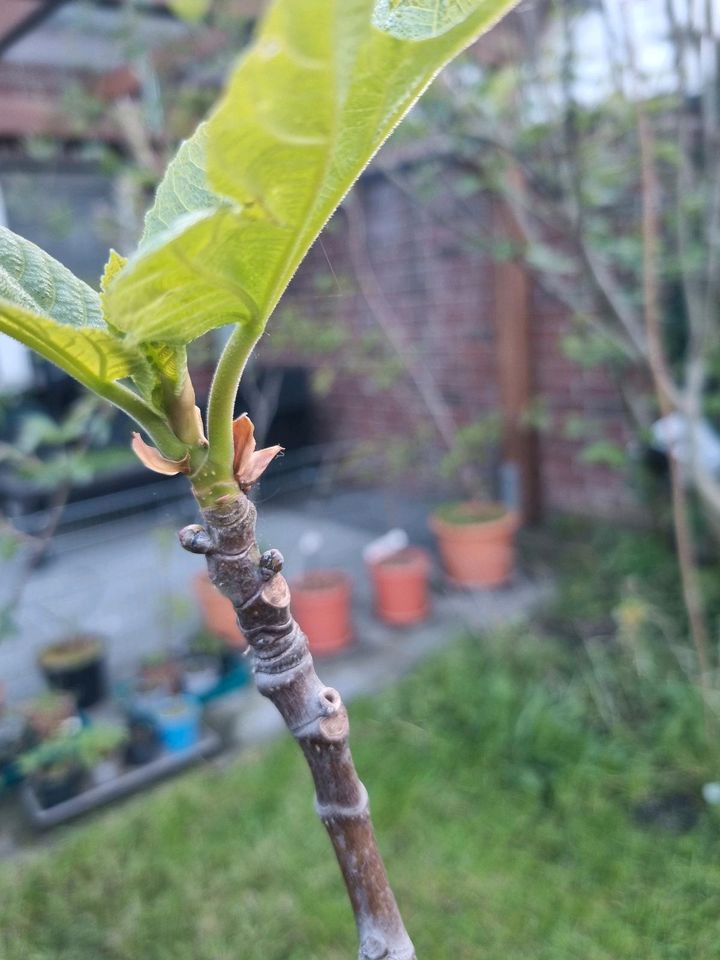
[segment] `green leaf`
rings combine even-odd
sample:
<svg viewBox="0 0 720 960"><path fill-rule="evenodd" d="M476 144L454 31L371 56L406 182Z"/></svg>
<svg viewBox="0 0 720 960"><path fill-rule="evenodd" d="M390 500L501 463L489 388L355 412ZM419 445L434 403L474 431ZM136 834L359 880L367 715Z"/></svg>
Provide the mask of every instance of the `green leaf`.
<svg viewBox="0 0 720 960"><path fill-rule="evenodd" d="M187 375L187 353L184 346L151 342L141 345L140 350L146 362L137 366L133 375L133 380L143 396L147 399L156 410L161 411L164 405L164 394L163 383L169 384L174 393L179 393ZM127 259L111 249L101 280L101 302L106 320L110 314L106 299L106 292L113 279L121 273L127 263Z"/></svg>
<svg viewBox="0 0 720 960"><path fill-rule="evenodd" d="M138 387L151 404L158 410L164 410L167 402L167 387L174 396L180 396L188 374L187 359L187 351L184 345L151 342L141 346L150 371L149 378L135 378Z"/></svg>
<svg viewBox="0 0 720 960"><path fill-rule="evenodd" d="M127 262L127 258L121 255L113 249L110 249L108 257L100 283L101 291L105 291L111 282L119 273L123 269ZM102 303L103 298L102 293L100 298Z"/></svg>
<svg viewBox="0 0 720 960"><path fill-rule="evenodd" d="M474 0L377 0L373 16L373 24L379 29L401 40L420 41L440 36L461 23L480 7L488 9L491 20L499 17L496 4L489 2L480 4Z"/></svg>
<svg viewBox="0 0 720 960"><path fill-rule="evenodd" d="M105 328L98 294L66 268L34 244L0 225L0 299L29 311L49 317L59 323L86 327Z"/></svg>
<svg viewBox="0 0 720 960"><path fill-rule="evenodd" d="M177 16L191 23L197 23L206 16L210 9L212 4L212 0L168 0L167 4L171 11Z"/></svg>
<svg viewBox="0 0 720 960"><path fill-rule="evenodd" d="M132 375L145 363L140 352L128 350L123 343L106 329L75 327L58 323L50 318L0 300L0 331L23 343L92 389L98 383L109 383Z"/></svg>
<svg viewBox="0 0 720 960"><path fill-rule="evenodd" d="M172 384L178 393L181 387L187 372L187 354L184 347L165 343L150 343L145 345L144 352L149 362L162 378Z"/></svg>
<svg viewBox="0 0 720 960"><path fill-rule="evenodd" d="M91 388L97 382L107 383L130 376L143 365L144 359L139 352L130 350L104 324L99 295L38 247L4 227L0 227L0 331L23 343Z"/></svg>
<svg viewBox="0 0 720 960"><path fill-rule="evenodd" d="M270 8L257 37L234 72L226 94L208 121L181 147L158 190L138 252L109 285L106 295L109 323L126 333L129 342L186 343L215 327L231 322L251 324L259 333L312 242L369 160L443 65L514 5L514 0L480 0L441 4L433 26L417 26L415 8L402 2L383 13L386 4L366 0L278 0ZM373 26L373 15L388 33Z"/></svg>
<svg viewBox="0 0 720 960"><path fill-rule="evenodd" d="M183 218L203 210L214 211L221 202L219 197L211 191L207 179L206 167L207 135L207 123L201 123L191 139L183 142L168 168L157 190L153 206L146 214L143 233L138 248L140 252L148 249L157 237L162 238L167 231L175 231Z"/></svg>
<svg viewBox="0 0 720 960"><path fill-rule="evenodd" d="M621 469L627 465L627 454L619 445L609 440L597 440L582 449L579 455L579 459L583 464L605 466L615 469Z"/></svg>

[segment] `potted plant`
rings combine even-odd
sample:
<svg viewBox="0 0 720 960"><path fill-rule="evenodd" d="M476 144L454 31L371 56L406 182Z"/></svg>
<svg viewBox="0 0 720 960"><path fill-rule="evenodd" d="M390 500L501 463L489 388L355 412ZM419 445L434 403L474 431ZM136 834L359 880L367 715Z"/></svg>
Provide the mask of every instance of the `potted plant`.
<svg viewBox="0 0 720 960"><path fill-rule="evenodd" d="M126 702L126 706L133 715L144 716L151 715L158 702L179 693L183 686L183 674L181 657L166 651L157 651L143 657L134 680L130 685Z"/></svg>
<svg viewBox="0 0 720 960"><path fill-rule="evenodd" d="M237 617L231 601L226 597L212 584L206 570L196 574L194 581L194 588L206 628L209 632L225 641L230 647L242 650L246 648L247 642L237 623Z"/></svg>
<svg viewBox="0 0 720 960"><path fill-rule="evenodd" d="M496 587L506 583L512 574L514 563L514 537L517 526L517 516L502 503L489 497L484 493L490 460L500 438L499 420L495 417L487 417L457 431L453 448L441 463L441 470L449 478L453 478L470 493L469 498L441 505L430 517L429 523L438 540L440 553L445 571L452 582L463 587Z"/></svg>
<svg viewBox="0 0 720 960"><path fill-rule="evenodd" d="M142 766L154 760L161 750L161 742L158 727L152 718L146 715L138 714L131 714L127 723L127 740L125 750L125 761L132 766Z"/></svg>
<svg viewBox="0 0 720 960"><path fill-rule="evenodd" d="M189 639L187 652L191 655L201 654L212 658L218 661L222 678L233 672L237 667L238 663L244 661L243 651L229 645L219 636L206 630L200 630Z"/></svg>
<svg viewBox="0 0 720 960"><path fill-rule="evenodd" d="M190 748L198 741L200 732L200 708L195 698L185 695L170 696L156 703L152 711L152 717L156 724L163 744L168 751L177 752Z"/></svg>
<svg viewBox="0 0 720 960"><path fill-rule="evenodd" d="M25 719L19 714L5 710L0 713L0 789L3 782L13 782L16 776L15 763L26 744L26 735L27 727Z"/></svg>
<svg viewBox="0 0 720 960"><path fill-rule="evenodd" d="M166 651L157 651L143 657L140 665L137 684L137 690L144 698L156 696L163 697L178 693L182 685L182 669L177 657Z"/></svg>
<svg viewBox="0 0 720 960"><path fill-rule="evenodd" d="M89 772L93 785L100 785L116 778L121 772L122 749L127 741L128 737L127 730L115 724L103 723L97 723L85 728L78 736L78 743L81 761Z"/></svg>
<svg viewBox="0 0 720 960"><path fill-rule="evenodd" d="M311 558L319 554L323 545L323 539L320 533L313 529L308 529L299 537L298 550L303 560L304 572L289 583L293 593L293 612L296 620L306 635L312 654L322 656L336 653L347 647L352 639L351 612L350 608L352 589L350 580L342 571L331 569L308 569Z"/></svg>
<svg viewBox="0 0 720 960"><path fill-rule="evenodd" d="M78 735L65 735L47 740L20 758L19 767L21 774L28 779L40 806L44 808L55 806L77 795L83 788L86 772L82 761Z"/></svg>
<svg viewBox="0 0 720 960"><path fill-rule="evenodd" d="M197 697L205 696L217 687L221 677L221 663L220 658L209 653L201 651L192 651L185 655L182 662L182 669L183 673L182 686L185 693Z"/></svg>
<svg viewBox="0 0 720 960"><path fill-rule="evenodd" d="M183 659L184 668L183 691L194 696L204 703L211 699L247 685L251 678L251 670L248 659L239 648L229 646L221 637L204 630L191 638L188 647L188 652Z"/></svg>
<svg viewBox="0 0 720 960"><path fill-rule="evenodd" d="M69 718L76 716L76 705L75 698L70 694L48 691L26 702L20 706L20 712L26 720L31 739L36 742L45 740L54 735Z"/></svg>
<svg viewBox="0 0 720 960"><path fill-rule="evenodd" d="M95 705L105 694L104 650L102 642L98 637L91 635L78 635L43 648L38 659L39 665L50 687L57 690L65 690L74 694L79 708L84 709Z"/></svg>
<svg viewBox="0 0 720 960"><path fill-rule="evenodd" d="M419 623L427 618L429 610L429 594L428 585L430 566L430 558L426 550L419 547L407 546L367 559L367 564L373 586L376 613L379 618L390 625L407 626Z"/></svg>

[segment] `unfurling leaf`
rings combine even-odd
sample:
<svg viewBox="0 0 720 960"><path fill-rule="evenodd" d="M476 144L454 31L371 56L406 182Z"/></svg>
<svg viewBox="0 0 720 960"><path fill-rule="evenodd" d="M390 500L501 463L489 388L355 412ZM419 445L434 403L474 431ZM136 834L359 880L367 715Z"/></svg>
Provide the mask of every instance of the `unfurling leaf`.
<svg viewBox="0 0 720 960"><path fill-rule="evenodd" d="M187 376L187 352L183 344L171 344L159 342L142 343L138 350L146 362L133 375L134 382L142 395L158 412L164 410L167 386L173 395L180 395ZM106 322L111 314L106 292L111 283L120 273L127 263L127 259L111 249L101 280L101 293L100 298ZM123 336L121 330L114 331ZM112 321L108 324L112 329Z"/></svg>
<svg viewBox="0 0 720 960"><path fill-rule="evenodd" d="M247 414L243 414L233 422L233 432L234 450L233 471L240 488L246 491L259 479L274 458L284 450L281 446L274 446L257 450L254 434L254 427Z"/></svg>
<svg viewBox="0 0 720 960"><path fill-rule="evenodd" d="M127 258L121 255L113 249L111 249L102 275L100 283L101 291L105 291L113 279L117 276L127 263Z"/></svg>
<svg viewBox="0 0 720 960"><path fill-rule="evenodd" d="M153 471L160 474L171 476L181 473L187 473L189 469L189 454L180 461L176 461L166 458L156 449L145 442L138 432L134 432L131 444L133 451L144 466Z"/></svg>

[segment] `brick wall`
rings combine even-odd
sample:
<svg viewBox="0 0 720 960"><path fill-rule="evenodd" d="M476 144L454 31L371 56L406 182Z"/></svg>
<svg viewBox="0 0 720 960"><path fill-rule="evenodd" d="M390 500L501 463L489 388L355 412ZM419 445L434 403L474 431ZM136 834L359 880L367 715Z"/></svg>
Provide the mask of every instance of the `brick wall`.
<svg viewBox="0 0 720 960"><path fill-rule="evenodd" d="M379 331L376 314L384 310L423 377L429 377L459 425L499 408L500 401L493 291L494 269L490 253L474 238L486 236L492 225L491 200L479 194L462 200L461 211L450 205L443 191L421 203L382 175L367 176L355 191L353 203L360 204L369 262L381 295L371 289L372 311L357 284L346 210L337 213L321 243L317 243L289 289L286 305L323 323L340 323L358 345L371 331ZM566 311L535 285L530 306L535 389L553 423L540 437L539 452L543 504L548 508L615 516L634 511L633 496L622 476L613 470L580 462L577 457L585 443L564 438L565 425L570 416L595 420L603 437L625 444L629 436L618 391L600 369L585 370L565 357L560 342L572 325ZM341 368L329 393L317 401L322 437L328 441L347 439L370 440L391 436L407 437L427 414L411 377L401 373L391 389L381 389L367 377ZM437 432L431 433L407 479L440 489L436 474L433 482L424 468L436 464L443 448ZM271 327L259 354L265 362L296 362L302 352L275 349ZM342 367L343 351L336 362Z"/></svg>
<svg viewBox="0 0 720 960"><path fill-rule="evenodd" d="M576 513L586 512L610 518L636 514L638 505L626 477L608 466L583 463L579 456L589 440L567 438L566 433L570 419L580 417L597 425L597 436L625 447L632 437L619 392L606 373L599 367L585 368L567 358L562 350L562 340L574 328L569 313L536 283L532 295L532 343L536 391L549 415L551 426L543 432L540 442L540 474L544 501L551 508Z"/></svg>

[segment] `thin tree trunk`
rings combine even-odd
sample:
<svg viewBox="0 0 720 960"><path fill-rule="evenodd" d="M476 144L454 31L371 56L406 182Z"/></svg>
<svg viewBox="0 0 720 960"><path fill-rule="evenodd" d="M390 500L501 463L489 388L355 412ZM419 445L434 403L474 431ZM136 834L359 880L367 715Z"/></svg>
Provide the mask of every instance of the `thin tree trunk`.
<svg viewBox="0 0 720 960"><path fill-rule="evenodd" d="M276 549L260 555L255 536L256 509L243 494L204 512L205 526L192 525L180 531L180 542L185 549L206 556L210 579L232 602L253 654L254 674L259 692L272 701L302 749L313 776L316 790L316 810L330 836L349 894L360 938L359 960L415 960L415 949L406 931L388 881L371 824L367 793L356 773L348 744L349 720L339 693L323 684L315 672L306 637L290 615L290 591L281 573L283 558Z"/></svg>
<svg viewBox="0 0 720 960"><path fill-rule="evenodd" d="M641 170L644 314L649 364L661 413L665 418L675 410L671 393L665 388L671 379L661 328L659 261L661 234L659 219L660 187L654 160L654 140L651 127L638 95L636 101L636 118ZM688 509L688 500L678 463L671 448L667 450L672 500L672 513L681 583L691 638L696 652L700 687L704 691L703 703L706 731L710 730L707 697L710 640L707 627L704 602L697 569L695 542ZM628 40L630 61L634 68L634 52ZM692 360L686 360L686 370L690 369ZM694 423L690 423L690 430L694 430ZM692 342L688 349L693 350Z"/></svg>

